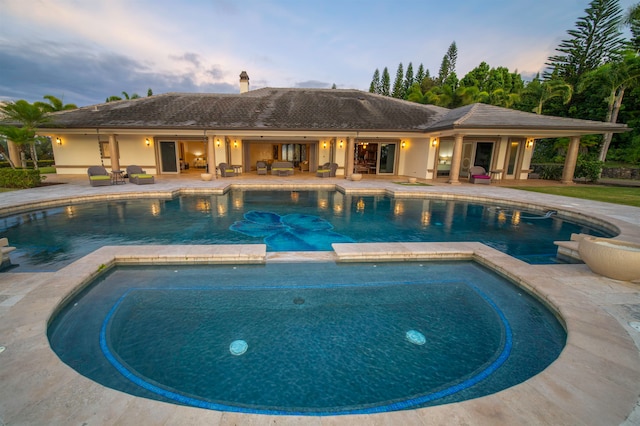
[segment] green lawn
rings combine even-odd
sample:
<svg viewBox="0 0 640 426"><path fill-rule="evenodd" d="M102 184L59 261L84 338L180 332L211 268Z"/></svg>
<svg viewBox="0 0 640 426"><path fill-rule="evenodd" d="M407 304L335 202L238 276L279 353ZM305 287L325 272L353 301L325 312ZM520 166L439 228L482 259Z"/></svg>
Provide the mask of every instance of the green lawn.
<svg viewBox="0 0 640 426"><path fill-rule="evenodd" d="M512 187L515 189L578 198L640 207L640 187L615 187L583 185L578 185L574 186L560 186L538 187Z"/></svg>

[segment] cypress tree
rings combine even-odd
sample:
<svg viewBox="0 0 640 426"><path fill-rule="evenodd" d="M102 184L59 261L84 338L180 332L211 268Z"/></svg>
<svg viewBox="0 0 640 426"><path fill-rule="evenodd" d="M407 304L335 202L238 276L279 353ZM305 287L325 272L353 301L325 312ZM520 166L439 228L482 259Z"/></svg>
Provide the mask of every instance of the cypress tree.
<svg viewBox="0 0 640 426"><path fill-rule="evenodd" d="M415 82L412 63L410 62L407 67L404 83L404 92L405 96L403 97L406 97L411 87Z"/></svg>
<svg viewBox="0 0 640 426"><path fill-rule="evenodd" d="M381 85L380 78L380 74L378 69L376 69L373 75L373 77L370 85L369 92L372 93L380 94L380 89Z"/></svg>
<svg viewBox="0 0 640 426"><path fill-rule="evenodd" d="M403 99L404 97L404 76L403 65L404 64L400 63L397 70L396 77L394 82L392 95L394 98Z"/></svg>
<svg viewBox="0 0 640 426"><path fill-rule="evenodd" d="M380 90L380 94L384 95L385 96L390 96L390 76L387 68L386 66L383 70L381 81Z"/></svg>

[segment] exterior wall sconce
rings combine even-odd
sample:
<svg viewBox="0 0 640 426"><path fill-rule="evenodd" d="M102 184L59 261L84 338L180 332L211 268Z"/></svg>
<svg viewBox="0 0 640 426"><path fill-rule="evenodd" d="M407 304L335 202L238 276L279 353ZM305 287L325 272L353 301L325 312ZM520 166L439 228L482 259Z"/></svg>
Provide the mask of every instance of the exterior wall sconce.
<svg viewBox="0 0 640 426"><path fill-rule="evenodd" d="M220 142L219 138L216 142L218 148L219 146L220 148Z"/></svg>
<svg viewBox="0 0 640 426"><path fill-rule="evenodd" d="M435 138L433 138L432 141L432 146L435 146L433 147L437 146L438 142L439 141Z"/></svg>
<svg viewBox="0 0 640 426"><path fill-rule="evenodd" d="M401 148L405 148L406 146L406 142L404 141L402 141L401 146Z"/></svg>
<svg viewBox="0 0 640 426"><path fill-rule="evenodd" d="M533 145L533 139L528 139L526 142L526 148L531 148Z"/></svg>
<svg viewBox="0 0 640 426"><path fill-rule="evenodd" d="M56 143L59 145L63 144L62 143L61 139L58 137L56 139Z"/></svg>
<svg viewBox="0 0 640 426"><path fill-rule="evenodd" d="M326 148L327 146L326 142L323 143L323 148Z"/></svg>
<svg viewBox="0 0 640 426"><path fill-rule="evenodd" d="M234 148L237 148L238 144L237 145L237 141L234 141Z"/></svg>
<svg viewBox="0 0 640 426"><path fill-rule="evenodd" d="M343 148L343 142L344 141L340 140L339 147L342 148Z"/></svg>
<svg viewBox="0 0 640 426"><path fill-rule="evenodd" d="M145 143L148 148L150 145L150 141L147 137L145 140Z"/></svg>

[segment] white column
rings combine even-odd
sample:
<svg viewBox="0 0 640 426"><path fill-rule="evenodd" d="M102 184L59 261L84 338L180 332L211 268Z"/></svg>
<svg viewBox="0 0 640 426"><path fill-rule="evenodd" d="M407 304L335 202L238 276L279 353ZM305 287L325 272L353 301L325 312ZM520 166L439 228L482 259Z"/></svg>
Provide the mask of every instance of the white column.
<svg viewBox="0 0 640 426"><path fill-rule="evenodd" d="M353 173L354 165L355 138L351 137L347 137L347 147L345 167L345 179L349 179Z"/></svg>
<svg viewBox="0 0 640 426"><path fill-rule="evenodd" d="M116 135L114 134L110 134L109 137L110 160L111 162L111 170L120 170L119 158L118 157L118 149Z"/></svg>
<svg viewBox="0 0 640 426"><path fill-rule="evenodd" d="M580 141L580 137L578 136L571 137L565 160L561 182L561 183L566 184L574 184L573 178L575 171Z"/></svg>
<svg viewBox="0 0 640 426"><path fill-rule="evenodd" d="M452 162L450 172L450 176L448 182L449 184L456 185L460 184L459 180L459 176L461 164L463 137L463 136L458 134L454 138L454 146L452 156Z"/></svg>
<svg viewBox="0 0 640 426"><path fill-rule="evenodd" d="M214 144L215 136L210 134L207 139L207 163L208 173L213 175L213 178L216 179L217 177L216 169L215 152Z"/></svg>

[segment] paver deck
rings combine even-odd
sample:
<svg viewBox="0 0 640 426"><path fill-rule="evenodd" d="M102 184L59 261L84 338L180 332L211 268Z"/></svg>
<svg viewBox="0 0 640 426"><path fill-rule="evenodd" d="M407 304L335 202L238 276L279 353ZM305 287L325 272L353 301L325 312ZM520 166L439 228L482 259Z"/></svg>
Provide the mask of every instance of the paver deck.
<svg viewBox="0 0 640 426"><path fill-rule="evenodd" d="M585 264L557 265L529 265L481 244L464 243L335 244L333 253L266 253L264 246L214 246L104 247L56 272L36 273L0 272L0 346L5 348L0 354L0 424L19 425L97 424L101 425L270 424L349 425L374 424L429 424L510 425L514 424L591 425L640 424L640 333L629 324L640 321L640 284L612 280L593 274ZM180 406L136 397L107 388L80 375L59 360L49 347L46 335L47 322L60 304L95 275L101 264L147 262L151 256L158 262L173 262L179 259L189 262L262 262L324 260L383 260L444 258L471 258L502 273L533 293L559 313L568 329L567 344L559 358L540 374L523 383L492 395L459 403L406 411L371 415L317 417L267 416L220 412ZM297 188L337 187L346 192L386 193L405 196L429 196L483 201L490 200L553 209L578 217L586 216L619 230L622 239L640 243L640 209L636 208L521 191L492 185L466 185L452 186L435 182L434 186L400 185L401 178L366 178L356 183L339 177L319 179L309 173L298 173L291 177L244 175L205 182L195 174L178 177L156 176L156 184L139 186L130 184L107 187L90 187L85 176L52 176L47 180L63 184L0 194L0 216L30 208L91 200L136 197L167 197L180 193L221 193L231 184L267 189L272 186Z"/></svg>

